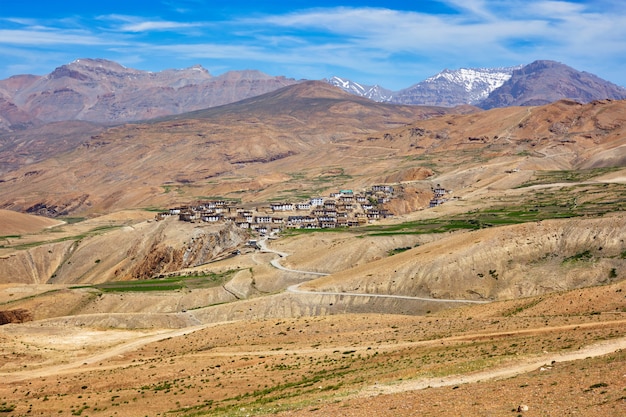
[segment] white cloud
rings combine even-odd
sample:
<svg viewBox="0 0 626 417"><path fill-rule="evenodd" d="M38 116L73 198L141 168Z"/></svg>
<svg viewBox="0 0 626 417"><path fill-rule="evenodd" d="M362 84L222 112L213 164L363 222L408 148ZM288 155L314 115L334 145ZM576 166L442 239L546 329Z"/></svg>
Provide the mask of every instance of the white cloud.
<svg viewBox="0 0 626 417"><path fill-rule="evenodd" d="M126 32L135 32L133 33L160 31L175 31L185 29L201 27L204 24L197 22L186 22L159 20L154 20L136 16L116 14L111 14L109 15L98 16L97 19L103 22L109 22L110 26L108 30L115 32L117 31Z"/></svg>
<svg viewBox="0 0 626 417"><path fill-rule="evenodd" d="M142 22L132 23L120 26L120 30L127 32L138 32L161 31L184 29L198 27L199 24L186 23L163 21L146 21Z"/></svg>
<svg viewBox="0 0 626 417"><path fill-rule="evenodd" d="M72 33L72 32L36 29L34 30L0 30L0 44L31 46L54 45L108 45L116 43L93 35L84 33Z"/></svg>

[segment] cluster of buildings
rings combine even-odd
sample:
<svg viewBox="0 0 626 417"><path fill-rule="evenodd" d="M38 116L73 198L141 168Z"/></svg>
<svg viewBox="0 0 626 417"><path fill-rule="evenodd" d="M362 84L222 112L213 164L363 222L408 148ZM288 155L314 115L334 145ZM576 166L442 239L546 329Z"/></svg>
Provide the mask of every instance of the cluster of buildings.
<svg viewBox="0 0 626 417"><path fill-rule="evenodd" d="M383 206L393 198L394 187L387 185L374 185L370 190L356 194L351 190L342 190L327 197L316 197L304 202L283 202L271 203L266 207L248 209L241 207L234 203L222 200L201 202L193 206L172 208L168 211L157 213L156 220L162 220L170 216L178 216L179 220L189 222L211 222L232 221L240 228L253 230L261 234L268 234L275 233L287 228L298 229L307 229L349 227L361 226L373 221L394 216L391 212Z"/></svg>
<svg viewBox="0 0 626 417"><path fill-rule="evenodd" d="M432 199L430 200L429 205L430 208L436 207L448 201L446 194L451 193L451 191L448 191L439 184L437 184L437 186L433 188L433 193L434 195Z"/></svg>

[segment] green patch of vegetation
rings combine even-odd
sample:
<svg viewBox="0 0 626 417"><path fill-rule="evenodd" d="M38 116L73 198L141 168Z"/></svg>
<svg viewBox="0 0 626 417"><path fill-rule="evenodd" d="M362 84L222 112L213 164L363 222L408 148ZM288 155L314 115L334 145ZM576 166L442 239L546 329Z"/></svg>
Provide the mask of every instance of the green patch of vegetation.
<svg viewBox="0 0 626 417"><path fill-rule="evenodd" d="M508 317L514 316L515 315L535 306L540 303L543 299L541 298L537 298L527 303L510 310L503 313L503 316Z"/></svg>
<svg viewBox="0 0 626 417"><path fill-rule="evenodd" d="M393 249L392 249L387 252L388 256L392 256L396 254L401 253L403 252L411 249L411 247L401 247Z"/></svg>
<svg viewBox="0 0 626 417"><path fill-rule="evenodd" d="M19 235L7 235L5 236L0 236L0 240L5 239L19 239L23 236Z"/></svg>
<svg viewBox="0 0 626 417"><path fill-rule="evenodd" d="M291 172L293 173L288 173L292 180L298 181L298 182L305 179L306 177L304 173L300 172Z"/></svg>
<svg viewBox="0 0 626 417"><path fill-rule="evenodd" d="M593 256L589 250L584 251L576 254L572 256L568 257L563 260L563 264L568 263L583 261L589 261L593 259Z"/></svg>
<svg viewBox="0 0 626 417"><path fill-rule="evenodd" d="M278 384L223 400L218 403L208 402L182 410L174 410L178 412L185 411L187 416L198 416L211 415L215 416L230 415L236 415L241 410L245 409L247 413L264 405L271 404L277 409L282 409L289 406L289 400L301 398L309 394L317 394L321 392L337 391L344 383L334 381L356 371L348 366L341 366L333 369L327 369L314 372L299 379ZM327 382L333 379L333 383Z"/></svg>
<svg viewBox="0 0 626 417"><path fill-rule="evenodd" d="M14 404L9 404L5 402L4 402L0 404L0 412L4 413L8 413L14 411L16 407Z"/></svg>
<svg viewBox="0 0 626 417"><path fill-rule="evenodd" d="M343 228L320 228L316 229L285 229L281 232L281 236L286 237L300 235L304 234L323 233L333 233L355 231L355 229Z"/></svg>
<svg viewBox="0 0 626 417"><path fill-rule="evenodd" d="M63 221L67 223L68 224L74 224L79 223L87 219L84 217L58 217L58 219Z"/></svg>
<svg viewBox="0 0 626 417"><path fill-rule="evenodd" d="M83 411L84 411L90 408L89 406L85 405L84 405L79 408L72 411L71 414L75 416L79 416L82 415Z"/></svg>
<svg viewBox="0 0 626 417"><path fill-rule="evenodd" d="M319 182L340 181L344 181L351 180L353 177L345 172L344 168L334 168L336 169L331 169L327 172L314 179Z"/></svg>
<svg viewBox="0 0 626 417"><path fill-rule="evenodd" d="M54 289L56 290L51 290L47 291L37 294L19 298L18 299L1 302L0 301L0 306L3 305L8 305L26 300L33 299L37 297L40 297L52 294L61 291L58 289Z"/></svg>
<svg viewBox="0 0 626 417"><path fill-rule="evenodd" d="M209 288L221 285L228 281L237 270L230 270L220 274L214 273L200 274L189 276L180 276L152 279L133 281L124 281L103 283L91 286L80 286L71 288L94 288L104 292L141 292L164 291L175 291L185 289Z"/></svg>
<svg viewBox="0 0 626 417"><path fill-rule="evenodd" d="M121 225L107 225L96 227L88 232L76 235L63 237L61 238L43 241L39 241L19 244L12 246L14 249L23 250L32 248L47 244L51 244L63 242L68 241L75 241L77 242L85 238L101 234L104 232L116 229L122 227Z"/></svg>
<svg viewBox="0 0 626 417"><path fill-rule="evenodd" d="M458 230L476 230L485 226L475 219L450 219L442 218L440 219L432 219L421 221L414 221L391 225L371 225L356 229L369 236L383 236L405 234L419 234L442 233Z"/></svg>
<svg viewBox="0 0 626 417"><path fill-rule="evenodd" d="M531 179L520 186L520 188L535 185L569 182L583 182L598 176L622 169L624 167L607 167L601 168L575 170L547 171L536 171Z"/></svg>
<svg viewBox="0 0 626 417"><path fill-rule="evenodd" d="M51 244L58 243L66 241L77 241L87 237L87 233L78 235L60 238L46 241L42 241L32 242L20 244L13 246L14 249L23 250L32 248L47 244Z"/></svg>

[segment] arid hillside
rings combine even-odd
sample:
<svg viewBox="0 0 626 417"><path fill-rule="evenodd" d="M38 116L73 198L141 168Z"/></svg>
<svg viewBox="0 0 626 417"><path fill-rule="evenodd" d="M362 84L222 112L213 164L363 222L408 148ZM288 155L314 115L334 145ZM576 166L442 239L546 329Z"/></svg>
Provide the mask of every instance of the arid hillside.
<svg viewBox="0 0 626 417"><path fill-rule="evenodd" d="M96 135L78 148L5 174L0 191L2 207L53 217L48 218L0 210L0 321L0 412L21 415L230 416L257 415L428 416L587 415L612 417L623 414L626 335L626 101L605 101L586 104L562 101L539 107L487 110L401 107L378 104L307 82L239 103L148 123L119 126ZM279 233L253 232L245 222L192 220L161 213L162 209L216 198L237 202L227 209L242 217L249 211L275 222L271 203L303 201L343 189L361 191L375 184L393 188L392 197L368 193L364 202L393 216L367 217L347 228L283 228Z"/></svg>
<svg viewBox="0 0 626 417"><path fill-rule="evenodd" d="M79 413L102 417L115 413L133 416L164 414L183 416L281 415L292 416L339 415L343 416L486 415L593 415L603 417L620 415L624 406L623 385L625 336L624 281L611 285L417 315L347 313L343 310L351 297L317 300L337 305L334 315L313 316L305 314L234 319L234 315L253 310L259 303L241 303L228 321L208 312L221 306L176 313L76 315L0 327L0 344L4 353L0 358L1 392L4 409L18 414L69 415ZM2 297L18 294L18 287L4 287Z"/></svg>
<svg viewBox="0 0 626 417"><path fill-rule="evenodd" d="M620 256L626 247L625 241L626 217L618 215L596 219L575 219L543 221L510 226L494 227L444 237L434 242L410 249L398 254L307 283L302 289L352 293L390 294L448 299L498 300L519 298L608 283L626 278L626 261Z"/></svg>
<svg viewBox="0 0 626 417"><path fill-rule="evenodd" d="M244 200L263 201L265 189L275 184L285 184L300 179L302 170L316 170L304 176L315 183L324 190L325 175L337 176L347 158L347 167L354 163L353 153L362 154L366 149L344 152L337 148L336 141L379 131L384 128L402 126L415 120L445 113L446 109L383 105L350 95L320 82L301 84L232 105L189 114L185 118L117 127L84 141L77 149L4 175L0 197L2 207L51 216L100 213L135 207L163 207L208 196L236 197ZM301 184L303 193L312 193L311 187ZM370 156L357 156L365 163Z"/></svg>
<svg viewBox="0 0 626 417"><path fill-rule="evenodd" d="M293 86L235 104L194 113L154 123L129 125L110 129L83 142L77 149L5 174L0 192L1 207L49 216L98 214L129 208L162 207L191 202L207 196L216 196L257 203L277 199L304 199L344 187L357 188L392 179L408 182L415 179L415 169L428 169L451 182L446 186L455 190L470 187L478 181L497 181L507 176L506 171L561 170L621 166L626 158L625 101L594 102L586 105L563 101L540 107L522 108L516 107L479 112L460 108L453 111L471 111L471 114L446 114L444 109L385 105L352 96L328 85L311 82Z"/></svg>
<svg viewBox="0 0 626 417"><path fill-rule="evenodd" d="M0 236L6 236L19 235L25 233L33 233L43 229L52 227L60 224L60 221L39 216L33 216L8 210L0 210Z"/></svg>
<svg viewBox="0 0 626 417"><path fill-rule="evenodd" d="M32 233L27 235L7 236L0 257L1 283L19 282L27 284L95 284L110 281L122 281L143 279L187 268L205 264L212 260L229 254L246 243L249 234L231 224L209 225L200 226L178 221L137 221L132 219L118 220L101 217L96 220L70 225L57 226L48 233ZM45 218L16 214L36 221L54 221Z"/></svg>

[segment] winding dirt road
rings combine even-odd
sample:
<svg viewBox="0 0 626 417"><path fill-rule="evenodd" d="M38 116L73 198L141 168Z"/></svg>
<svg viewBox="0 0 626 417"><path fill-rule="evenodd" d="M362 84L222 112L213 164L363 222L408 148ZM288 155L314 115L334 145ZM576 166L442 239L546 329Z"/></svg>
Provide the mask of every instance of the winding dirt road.
<svg viewBox="0 0 626 417"><path fill-rule="evenodd" d="M388 294L374 294L362 293L340 292L314 291L303 290L298 287L302 284L298 283L287 288L287 292L298 294L321 295L344 296L358 297L385 298L432 302L451 303L476 304L481 304L488 303L488 301L469 300L430 298L424 297L408 296ZM271 265L280 270L284 271L310 275L327 276L331 274L325 273L290 269L285 267L280 264L280 259L288 256L289 254L270 249L267 245L267 238L258 242L262 251L278 255L279 257L270 261Z"/></svg>

